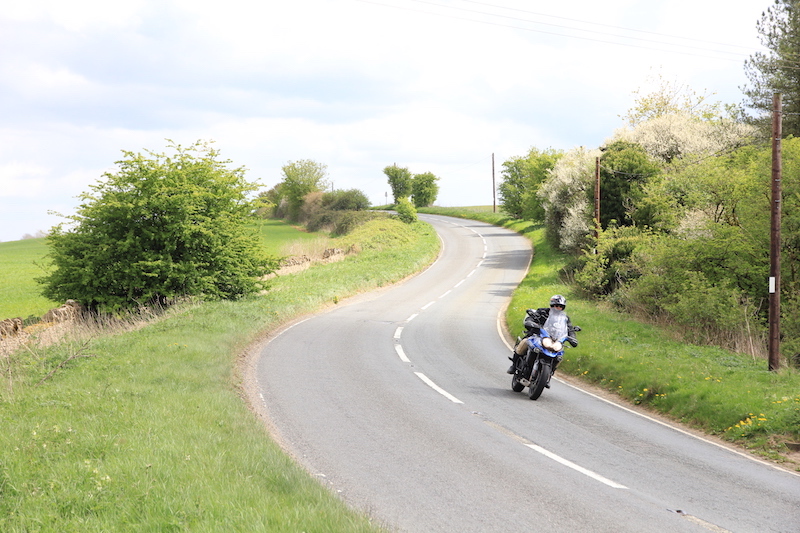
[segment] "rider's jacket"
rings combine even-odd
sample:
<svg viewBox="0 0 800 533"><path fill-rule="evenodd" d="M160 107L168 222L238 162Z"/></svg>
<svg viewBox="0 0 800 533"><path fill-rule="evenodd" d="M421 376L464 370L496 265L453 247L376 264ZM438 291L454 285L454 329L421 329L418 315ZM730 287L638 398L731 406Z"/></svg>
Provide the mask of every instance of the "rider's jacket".
<svg viewBox="0 0 800 533"><path fill-rule="evenodd" d="M550 318L551 308L539 308L537 309L527 309L524 321L525 333L524 337L528 337L541 334L541 328L544 327ZM573 326L569 317L564 311L557 310L559 317L557 328L559 332L547 332L556 337L560 337L565 334L574 338ZM560 331L563 329L564 317L566 320L566 333ZM551 323L556 321L551 320Z"/></svg>

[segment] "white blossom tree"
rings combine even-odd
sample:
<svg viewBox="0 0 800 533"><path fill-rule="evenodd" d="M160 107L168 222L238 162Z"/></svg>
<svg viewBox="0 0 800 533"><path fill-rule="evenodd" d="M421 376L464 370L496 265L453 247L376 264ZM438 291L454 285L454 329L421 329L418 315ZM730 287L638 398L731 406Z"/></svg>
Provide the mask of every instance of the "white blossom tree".
<svg viewBox="0 0 800 533"><path fill-rule="evenodd" d="M577 251L582 247L593 230L592 217L592 207L589 201L588 192L592 186L596 159L602 152L598 149L590 150L579 146L567 152L558 160L541 186L538 193L543 202L548 238L564 251Z"/></svg>
<svg viewBox="0 0 800 533"><path fill-rule="evenodd" d="M660 115L640 123L633 127L617 130L609 143L618 140L623 140L641 145L650 156L669 164L680 161L690 162L711 155L726 153L749 143L757 131L756 127L728 118L720 118L709 120L684 112Z"/></svg>

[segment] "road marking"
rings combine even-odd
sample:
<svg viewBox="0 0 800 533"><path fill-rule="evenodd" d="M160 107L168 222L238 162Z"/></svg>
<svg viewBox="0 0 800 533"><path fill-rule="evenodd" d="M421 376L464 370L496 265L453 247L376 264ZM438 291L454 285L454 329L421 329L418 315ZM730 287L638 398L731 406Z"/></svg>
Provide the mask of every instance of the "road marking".
<svg viewBox="0 0 800 533"><path fill-rule="evenodd" d="M407 320L406 318L406 322L409 322L416 318L418 315L418 313L414 313L416 314L412 314Z"/></svg>
<svg viewBox="0 0 800 533"><path fill-rule="evenodd" d="M436 302L434 301L431 301L420 309L425 310L431 306Z"/></svg>
<svg viewBox="0 0 800 533"><path fill-rule="evenodd" d="M400 344L395 344L395 349L399 357L403 362L410 363L410 359L406 356L402 347Z"/></svg>
<svg viewBox="0 0 800 533"><path fill-rule="evenodd" d="M437 385L431 380L421 372L415 372L416 375L424 382L436 391L444 396L454 403L463 404L463 402L458 399Z"/></svg>
<svg viewBox="0 0 800 533"><path fill-rule="evenodd" d="M706 521L694 516L688 514L681 510L673 511L689 521L701 526L710 531L717 533L732 533L732 532L714 524Z"/></svg>
<svg viewBox="0 0 800 533"><path fill-rule="evenodd" d="M466 276L467 278L472 276L476 271L475 269L473 270Z"/></svg>
<svg viewBox="0 0 800 533"><path fill-rule="evenodd" d="M628 489L626 486L619 484L559 456L533 443L527 439L505 427L488 419L484 419L484 423L503 434L561 464L569 467L594 479L602 482L614 488Z"/></svg>
<svg viewBox="0 0 800 533"><path fill-rule="evenodd" d="M725 450L754 462L770 467L776 470L796 476L800 476L800 473L792 471L777 465L762 460L719 443L710 440L698 435L692 433L681 428L662 421L624 406L585 390L577 386L555 378L559 382L603 402L645 419L682 434L724 450Z"/></svg>
<svg viewBox="0 0 800 533"><path fill-rule="evenodd" d="M401 338L401 334L403 329L403 327L397 327L393 338L396 340L398 340Z"/></svg>
<svg viewBox="0 0 800 533"><path fill-rule="evenodd" d="M460 285L464 283L465 280L463 279L457 283L454 287L455 288L459 287Z"/></svg>
<svg viewBox="0 0 800 533"><path fill-rule="evenodd" d="M452 290L453 289L449 290L440 296L439 299L443 298L452 292Z"/></svg>
<svg viewBox="0 0 800 533"><path fill-rule="evenodd" d="M537 445L529 443L526 446L551 459L563 465L573 469L613 488L623 489L627 489L627 487L606 478L600 475L555 454Z"/></svg>

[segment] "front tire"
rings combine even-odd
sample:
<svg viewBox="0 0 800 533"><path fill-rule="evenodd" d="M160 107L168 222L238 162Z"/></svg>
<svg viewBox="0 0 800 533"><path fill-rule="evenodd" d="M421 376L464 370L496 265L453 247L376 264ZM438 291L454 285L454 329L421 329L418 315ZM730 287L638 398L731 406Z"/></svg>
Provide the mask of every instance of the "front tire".
<svg viewBox="0 0 800 533"><path fill-rule="evenodd" d="M551 374L551 367L550 363L541 363L536 376L529 388L529 398L532 400L537 400L542 393L548 381Z"/></svg>

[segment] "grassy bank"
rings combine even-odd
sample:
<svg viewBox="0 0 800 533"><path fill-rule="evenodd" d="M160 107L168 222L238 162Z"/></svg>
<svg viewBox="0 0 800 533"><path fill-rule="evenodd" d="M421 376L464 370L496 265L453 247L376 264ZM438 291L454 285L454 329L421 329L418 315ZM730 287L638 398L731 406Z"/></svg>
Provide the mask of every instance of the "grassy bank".
<svg viewBox="0 0 800 533"><path fill-rule="evenodd" d="M439 240L427 224L407 225L383 219L358 230L341 247L356 244L363 251L344 260L276 279L266 296L233 302L213 302L176 309L158 322L138 330L94 338L86 346L69 341L48 349L17 352L3 364L0 418L0 528L3 532L172 531L204 531L347 532L379 530L368 518L352 511L284 455L243 400L237 358L260 335L300 315L355 294L394 282L430 263L438 252Z"/></svg>
<svg viewBox="0 0 800 533"><path fill-rule="evenodd" d="M768 372L767 361L709 346L692 345L678 338L676 332L641 322L597 302L580 298L559 278L559 270L564 266L565 258L551 248L545 240L543 228L510 219L487 208L425 208L418 211L476 219L512 228L530 238L535 250L535 257L528 274L515 293L507 313L507 319L514 335L521 333L526 308L546 306L551 294L560 293L568 297L568 311L574 322L584 329L579 335L580 347L568 350L560 369L602 387L632 403L646 406L669 417L740 445L773 460L784 461L790 456L786 442L800 442L800 372L788 368L777 372ZM786 466L800 470L800 464L793 463Z"/></svg>

